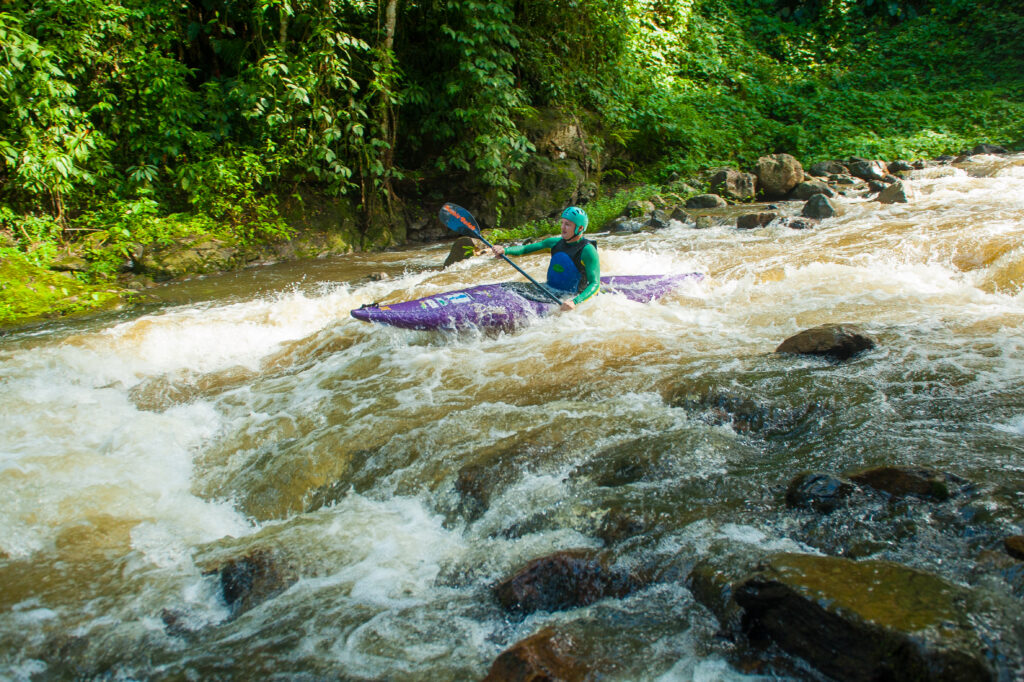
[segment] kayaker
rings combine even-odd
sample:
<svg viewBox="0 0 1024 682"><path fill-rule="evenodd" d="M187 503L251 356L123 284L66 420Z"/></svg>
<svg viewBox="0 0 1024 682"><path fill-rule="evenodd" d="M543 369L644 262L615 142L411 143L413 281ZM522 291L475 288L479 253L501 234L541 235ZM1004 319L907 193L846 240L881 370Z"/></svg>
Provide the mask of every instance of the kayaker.
<svg viewBox="0 0 1024 682"><path fill-rule="evenodd" d="M576 292L576 296L564 300L561 307L562 311L569 311L598 292L600 283L600 264L595 242L582 238L589 222L587 215L580 207L570 206L561 213L561 236L549 238L535 243L505 247L497 244L491 248L497 258L504 254L513 256L527 254L547 249L552 252L547 274L547 285L558 292Z"/></svg>

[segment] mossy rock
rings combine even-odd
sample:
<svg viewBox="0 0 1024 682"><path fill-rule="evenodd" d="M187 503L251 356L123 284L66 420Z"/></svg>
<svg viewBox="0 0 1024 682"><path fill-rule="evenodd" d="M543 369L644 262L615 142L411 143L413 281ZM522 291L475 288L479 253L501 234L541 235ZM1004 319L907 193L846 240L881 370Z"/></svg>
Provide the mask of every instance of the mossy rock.
<svg viewBox="0 0 1024 682"><path fill-rule="evenodd" d="M0 258L0 327L6 327L75 314L116 308L124 303L127 292L106 284L94 285L83 283L67 272L54 272L15 258Z"/></svg>
<svg viewBox="0 0 1024 682"><path fill-rule="evenodd" d="M973 598L969 591L929 573L891 562L874 560L859 562L837 557L784 553L773 556L735 588L735 600L744 610L748 631L765 635L786 651L801 658L825 674L840 680L896 679L901 680L986 680L995 679L986 659L984 643L970 621Z"/></svg>

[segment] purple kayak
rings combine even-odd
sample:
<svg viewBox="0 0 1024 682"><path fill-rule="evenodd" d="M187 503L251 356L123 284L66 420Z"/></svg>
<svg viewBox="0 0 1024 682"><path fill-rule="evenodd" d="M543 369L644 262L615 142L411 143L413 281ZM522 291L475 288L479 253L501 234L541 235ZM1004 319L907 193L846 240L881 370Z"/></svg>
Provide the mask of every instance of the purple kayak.
<svg viewBox="0 0 1024 682"><path fill-rule="evenodd" d="M484 328L515 328L528 323L531 319L548 315L557 309L556 305L532 284L525 282L508 282L496 284L486 284L409 301L385 305L371 304L351 311L351 315L359 320L381 323L408 329L421 330ZM676 275L637 275L601 277L601 292L623 295L630 300L645 303L659 298L687 281L703 278L700 272Z"/></svg>

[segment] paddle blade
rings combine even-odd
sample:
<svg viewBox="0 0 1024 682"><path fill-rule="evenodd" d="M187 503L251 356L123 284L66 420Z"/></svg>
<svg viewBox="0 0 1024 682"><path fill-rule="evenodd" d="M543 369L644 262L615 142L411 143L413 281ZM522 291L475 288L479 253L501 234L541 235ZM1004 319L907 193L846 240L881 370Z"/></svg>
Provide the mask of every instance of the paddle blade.
<svg viewBox="0 0 1024 682"><path fill-rule="evenodd" d="M461 235L481 237L478 225L472 215L465 209L457 205L450 203L446 203L440 208L439 216L442 223L451 230Z"/></svg>

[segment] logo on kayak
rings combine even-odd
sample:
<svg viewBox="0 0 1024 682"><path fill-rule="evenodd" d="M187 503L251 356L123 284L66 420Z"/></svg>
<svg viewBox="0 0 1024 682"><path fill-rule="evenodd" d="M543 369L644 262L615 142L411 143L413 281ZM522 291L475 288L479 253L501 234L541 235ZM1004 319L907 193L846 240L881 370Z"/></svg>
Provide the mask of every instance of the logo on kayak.
<svg viewBox="0 0 1024 682"><path fill-rule="evenodd" d="M420 300L420 305L422 309L432 309L471 302L472 298L466 293L455 294Z"/></svg>

